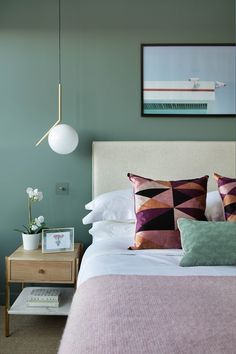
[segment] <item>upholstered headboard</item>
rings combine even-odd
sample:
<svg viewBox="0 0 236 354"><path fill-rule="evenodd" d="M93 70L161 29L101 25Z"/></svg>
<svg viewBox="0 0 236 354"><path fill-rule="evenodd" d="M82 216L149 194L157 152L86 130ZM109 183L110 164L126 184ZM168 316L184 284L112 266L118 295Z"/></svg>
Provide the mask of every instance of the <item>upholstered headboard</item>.
<svg viewBox="0 0 236 354"><path fill-rule="evenodd" d="M169 179L167 180L194 178L202 176L206 174L210 175L208 186L208 190L216 190L216 183L212 176L214 172L231 177L236 177L235 157L236 143L231 141L97 141L93 143L93 196L116 189L128 188L131 186L127 176L128 172L155 179Z"/></svg>

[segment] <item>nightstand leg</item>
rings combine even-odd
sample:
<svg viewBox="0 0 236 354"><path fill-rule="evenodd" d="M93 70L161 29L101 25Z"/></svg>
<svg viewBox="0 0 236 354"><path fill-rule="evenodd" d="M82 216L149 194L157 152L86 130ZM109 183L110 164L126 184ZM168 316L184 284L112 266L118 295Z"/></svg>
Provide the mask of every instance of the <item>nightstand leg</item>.
<svg viewBox="0 0 236 354"><path fill-rule="evenodd" d="M6 291L5 297L6 295L5 304L5 336L8 337L9 335L9 316L8 311L10 307L10 286L8 280L8 267L9 263L8 261L8 257L6 257L6 287L5 291Z"/></svg>
<svg viewBox="0 0 236 354"><path fill-rule="evenodd" d="M5 337L8 337L9 335L9 316L7 307L5 305Z"/></svg>

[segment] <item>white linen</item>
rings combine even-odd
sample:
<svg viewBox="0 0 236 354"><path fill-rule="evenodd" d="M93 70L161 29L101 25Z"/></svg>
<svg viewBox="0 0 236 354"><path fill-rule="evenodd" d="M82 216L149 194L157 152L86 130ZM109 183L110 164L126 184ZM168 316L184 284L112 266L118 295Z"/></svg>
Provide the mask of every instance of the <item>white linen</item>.
<svg viewBox="0 0 236 354"><path fill-rule="evenodd" d="M206 206L205 215L208 221L223 221L225 220L224 215L224 210L222 200L218 190L216 191L209 192L207 193L206 202Z"/></svg>
<svg viewBox="0 0 236 354"><path fill-rule="evenodd" d="M132 220L133 222L135 221L134 202L134 197L132 188L127 189L116 190L99 195L90 202L85 205L85 210L91 210L90 213L85 216L82 220L83 224L87 224L92 223L99 221L105 220L128 221Z"/></svg>
<svg viewBox="0 0 236 354"><path fill-rule="evenodd" d="M91 201L85 205L85 209L90 211L82 220L83 224L90 224L105 220L107 221L130 222L135 222L136 218L134 208L134 198L133 191L130 187L130 189L114 190L114 191L105 193L98 196ZM224 213L222 201L219 193L216 189L216 191L208 192L206 199L206 207L205 214L208 220L213 221L224 221Z"/></svg>
<svg viewBox="0 0 236 354"><path fill-rule="evenodd" d="M85 253L81 264L78 281L78 285L92 277L101 275L122 274L149 275L180 276L198 275L225 276L236 276L236 266L209 266L187 267L180 267L179 263L183 254L183 250L179 249L164 249L159 250L155 249L141 250L128 250L130 243L134 225L130 224L125 226L121 223L123 227L123 234L119 227L119 223L105 223L104 231L100 223L100 231L92 230L93 238L93 243L88 248ZM113 236L105 235L109 233L109 224L111 228ZM126 228L127 234L124 231Z"/></svg>
<svg viewBox="0 0 236 354"><path fill-rule="evenodd" d="M131 246L133 244L135 236L135 223L133 222L126 222L106 221L101 221L93 224L92 228L89 231L93 238L93 240L97 240L122 239L126 241L127 247Z"/></svg>

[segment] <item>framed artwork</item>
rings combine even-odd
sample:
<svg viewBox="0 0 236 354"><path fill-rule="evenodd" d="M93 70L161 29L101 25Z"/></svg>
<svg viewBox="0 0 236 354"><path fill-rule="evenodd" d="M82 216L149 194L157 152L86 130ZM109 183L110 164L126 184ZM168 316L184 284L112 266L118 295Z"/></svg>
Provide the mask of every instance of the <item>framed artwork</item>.
<svg viewBox="0 0 236 354"><path fill-rule="evenodd" d="M141 116L146 117L171 116L235 116L236 112L235 95L235 44L141 44Z"/></svg>
<svg viewBox="0 0 236 354"><path fill-rule="evenodd" d="M73 251L74 249L74 228L53 228L51 229L43 229L42 232L42 252L45 253L64 252Z"/></svg>

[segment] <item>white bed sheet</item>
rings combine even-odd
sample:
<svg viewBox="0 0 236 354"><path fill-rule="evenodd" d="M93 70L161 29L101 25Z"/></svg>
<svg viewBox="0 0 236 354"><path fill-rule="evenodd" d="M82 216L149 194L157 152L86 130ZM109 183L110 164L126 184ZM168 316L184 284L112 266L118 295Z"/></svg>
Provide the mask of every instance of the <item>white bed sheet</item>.
<svg viewBox="0 0 236 354"><path fill-rule="evenodd" d="M134 229L134 224L102 222L89 230L93 237L93 242L86 251L82 260L78 280L78 286L91 277L102 275L121 274L149 275L180 276L199 275L203 276L207 275L214 276L236 276L236 266L209 266L187 267L180 267L179 263L184 251L178 249L156 250L157 249L139 250L128 250L128 246L131 245Z"/></svg>

